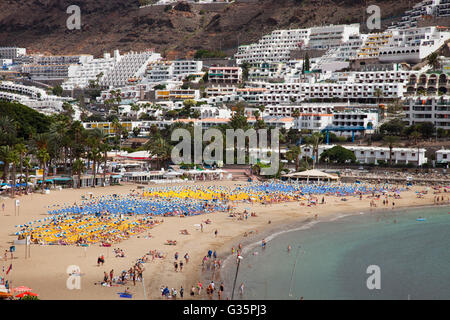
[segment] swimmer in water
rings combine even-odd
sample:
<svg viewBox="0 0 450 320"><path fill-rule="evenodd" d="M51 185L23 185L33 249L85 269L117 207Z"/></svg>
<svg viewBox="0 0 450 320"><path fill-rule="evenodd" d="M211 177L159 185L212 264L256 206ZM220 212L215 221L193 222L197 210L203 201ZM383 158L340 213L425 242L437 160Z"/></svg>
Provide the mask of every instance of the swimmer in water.
<svg viewBox="0 0 450 320"><path fill-rule="evenodd" d="M291 251L291 247L292 246L288 245L287 250L289 253Z"/></svg>

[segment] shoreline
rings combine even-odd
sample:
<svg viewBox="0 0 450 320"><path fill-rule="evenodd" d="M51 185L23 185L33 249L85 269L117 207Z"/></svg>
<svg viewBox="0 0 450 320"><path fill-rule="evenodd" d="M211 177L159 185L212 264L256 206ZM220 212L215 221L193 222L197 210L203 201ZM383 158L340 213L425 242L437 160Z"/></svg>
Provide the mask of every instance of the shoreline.
<svg viewBox="0 0 450 320"><path fill-rule="evenodd" d="M262 239L266 239L267 244L268 243L279 236L284 234L310 228L319 223L327 223L336 221L346 217L361 215L361 211L365 215L367 214L385 212L397 212L406 211L412 209L446 207L450 207L450 203L440 205L434 204L419 204L408 206L402 206L394 209L390 208L372 208L372 210L366 211L357 210L353 211L346 211L338 212L326 216L322 219L316 220L314 218L308 217L300 221L282 221L273 226L267 225L262 230L257 233L259 239L245 237L244 235L239 235L225 242L217 251L219 257L223 257L223 263L216 277L212 278L212 273L199 270L197 278L193 278L192 283L196 279L201 279L204 288L212 279L218 288L221 282L226 280L231 268L237 265L233 262L236 258L236 254L231 254L229 247L237 247L240 242L243 246L242 253L243 256L247 255L251 249L258 247ZM201 297L196 296L200 300L211 300L206 296ZM224 293L229 293L226 288ZM236 282L236 291L238 285ZM226 283L223 284L227 288ZM211 299L216 301L216 298ZM311 223L311 226L307 225Z"/></svg>

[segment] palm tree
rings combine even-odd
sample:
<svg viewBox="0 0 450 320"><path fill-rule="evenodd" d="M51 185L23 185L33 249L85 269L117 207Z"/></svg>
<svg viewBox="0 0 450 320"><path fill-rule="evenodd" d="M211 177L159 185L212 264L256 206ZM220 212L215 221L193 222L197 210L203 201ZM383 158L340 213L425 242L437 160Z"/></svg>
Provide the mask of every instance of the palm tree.
<svg viewBox="0 0 450 320"><path fill-rule="evenodd" d="M295 160L295 171L297 172L299 169L299 163L301 152L301 148L298 146L294 146L290 148L286 155L286 157L290 160Z"/></svg>
<svg viewBox="0 0 450 320"><path fill-rule="evenodd" d="M419 155L420 147L418 143L419 138L420 140L421 134L421 133L415 130L414 131L410 133L410 137L414 140L414 143L417 147L417 166L419 166Z"/></svg>
<svg viewBox="0 0 450 320"><path fill-rule="evenodd" d="M313 170L315 166L315 163L319 162L318 161L319 145L322 143L323 139L323 134L319 132L314 132L310 136L306 138L307 142L307 144L311 145L313 150L313 158L314 156L313 163Z"/></svg>
<svg viewBox="0 0 450 320"><path fill-rule="evenodd" d="M107 157L107 153L111 148L111 147L107 141L107 138L105 137L99 147L100 152L103 154L103 161L104 165L103 170L103 182L106 187L106 173Z"/></svg>
<svg viewBox="0 0 450 320"><path fill-rule="evenodd" d="M14 197L15 197L16 184L16 173L17 165L19 162L19 155L17 151L18 150L12 149L10 155L10 162L12 163L12 167L11 190L11 196Z"/></svg>
<svg viewBox="0 0 450 320"><path fill-rule="evenodd" d="M166 162L170 159L171 155L172 147L163 137L159 136L154 139L155 140L150 140L144 146L147 151L149 151L150 155L152 155L157 156L158 166L160 170L163 166L165 167Z"/></svg>
<svg viewBox="0 0 450 320"><path fill-rule="evenodd" d="M135 112L135 116L134 117L136 121L138 117L138 113L140 110L140 106L136 104L132 104L131 106L131 110Z"/></svg>
<svg viewBox="0 0 450 320"><path fill-rule="evenodd" d="M29 170L31 167L31 158L29 157L25 157L23 160L24 167L26 168L25 175L25 182L26 186L25 189L25 193L28 194L28 186L29 174Z"/></svg>
<svg viewBox="0 0 450 320"><path fill-rule="evenodd" d="M28 152L28 150L25 144L21 143L20 143L15 146L15 150L18 152L19 156L19 168L21 176L21 179L23 176L23 161L24 155L25 157Z"/></svg>
<svg viewBox="0 0 450 320"><path fill-rule="evenodd" d="M78 183L77 187L80 188L81 188L81 175L86 169L86 165L85 167L84 161L79 158L75 160L72 166L74 172L78 174Z"/></svg>
<svg viewBox="0 0 450 320"><path fill-rule="evenodd" d="M96 128L94 129L89 131L89 136L87 140L87 144L90 149L89 155L89 159L92 159L93 163L93 167L94 185L95 187L96 179L96 174L97 170L96 165L101 158L100 151L100 146L102 139L103 141L104 136L103 132L100 129Z"/></svg>
<svg viewBox="0 0 450 320"><path fill-rule="evenodd" d="M427 59L427 64L431 66L433 70L436 70L439 66L439 57L437 52L434 52L428 56Z"/></svg>
<svg viewBox="0 0 450 320"><path fill-rule="evenodd" d="M3 163L3 173L2 180L7 181L8 173L10 164L12 160L12 154L11 156L12 150L12 149L10 146L6 145L0 147L0 159Z"/></svg>
<svg viewBox="0 0 450 320"><path fill-rule="evenodd" d="M392 165L392 151L398 140L398 137L394 136L386 136L383 138L384 144L382 145L386 145L388 146L390 151L389 152L389 164Z"/></svg>
<svg viewBox="0 0 450 320"><path fill-rule="evenodd" d="M44 193L44 189L46 174L46 164L50 157L49 153L47 151L46 147L42 147L38 149L36 156L40 162L43 169L43 176L41 190L42 188L42 193Z"/></svg>

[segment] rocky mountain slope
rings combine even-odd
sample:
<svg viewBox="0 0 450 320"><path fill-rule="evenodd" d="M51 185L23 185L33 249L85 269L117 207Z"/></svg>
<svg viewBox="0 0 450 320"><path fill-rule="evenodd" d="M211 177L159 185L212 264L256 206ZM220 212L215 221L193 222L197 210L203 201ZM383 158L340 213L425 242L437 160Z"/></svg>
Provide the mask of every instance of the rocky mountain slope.
<svg viewBox="0 0 450 320"><path fill-rule="evenodd" d="M368 18L365 10L369 4L376 4L381 7L382 21L384 26L399 18L404 11L414 5L417 1L397 0L378 0L374 1L356 0L268 0L237 2L224 5L193 5L179 4L169 10L162 6L139 8L139 0L1 0L0 5L0 46L23 46L35 51L57 54L84 53L92 53L98 55L117 48L123 51L135 50L136 51L153 48L171 58L191 56L197 49L221 50L229 54L234 53L238 45L255 42L262 36L274 30L284 28L298 28L319 25L363 22ZM66 11L70 5L78 5L81 9L81 30L68 30L65 23L69 16Z"/></svg>

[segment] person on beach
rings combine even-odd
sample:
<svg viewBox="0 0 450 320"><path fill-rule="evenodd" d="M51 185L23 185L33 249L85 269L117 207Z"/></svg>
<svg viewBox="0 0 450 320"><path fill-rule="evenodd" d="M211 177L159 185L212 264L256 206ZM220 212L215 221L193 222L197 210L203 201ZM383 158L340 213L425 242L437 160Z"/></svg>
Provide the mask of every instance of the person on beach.
<svg viewBox="0 0 450 320"><path fill-rule="evenodd" d="M104 279L103 283L106 283L107 285L108 281L108 273L107 275L106 271L104 271Z"/></svg>
<svg viewBox="0 0 450 320"><path fill-rule="evenodd" d="M264 238L262 241L262 245L261 243L263 249L265 249L266 245L266 242Z"/></svg>
<svg viewBox="0 0 450 320"><path fill-rule="evenodd" d="M187 252L184 256L185 260L186 260L186 264L188 264L189 260L189 256Z"/></svg>
<svg viewBox="0 0 450 320"><path fill-rule="evenodd" d="M110 272L110 283L112 286L113 281L113 277L114 271L113 268Z"/></svg>
<svg viewBox="0 0 450 320"><path fill-rule="evenodd" d="M184 292L184 290L182 286L181 285L180 292L180 297L183 298Z"/></svg>
<svg viewBox="0 0 450 320"><path fill-rule="evenodd" d="M218 293L218 299L221 300L223 296L224 289L224 285L223 282L222 282L219 288Z"/></svg>
<svg viewBox="0 0 450 320"><path fill-rule="evenodd" d="M200 227L201 225L201 232L203 232L203 224L201 223Z"/></svg>
<svg viewBox="0 0 450 320"><path fill-rule="evenodd" d="M240 295L243 296L244 292L244 283L242 282L239 288L240 292Z"/></svg>
<svg viewBox="0 0 450 320"><path fill-rule="evenodd" d="M209 250L208 253L207 257L210 258L211 258L212 254L212 250Z"/></svg>
<svg viewBox="0 0 450 320"><path fill-rule="evenodd" d="M195 286L193 285L191 289L190 295L193 296L195 295Z"/></svg>
<svg viewBox="0 0 450 320"><path fill-rule="evenodd" d="M213 253L214 260L215 259L217 258L217 254L215 250Z"/></svg>
<svg viewBox="0 0 450 320"><path fill-rule="evenodd" d="M215 235L216 238L218 234L218 232L217 228L214 233Z"/></svg>
<svg viewBox="0 0 450 320"><path fill-rule="evenodd" d="M178 272L178 264L179 263L175 262L174 263L175 272Z"/></svg>
<svg viewBox="0 0 450 320"><path fill-rule="evenodd" d="M179 264L180 272L182 272L183 267L183 263L181 260Z"/></svg>
<svg viewBox="0 0 450 320"><path fill-rule="evenodd" d="M291 250L291 246L289 244L287 248L288 254Z"/></svg>
<svg viewBox="0 0 450 320"><path fill-rule="evenodd" d="M201 282L199 281L197 285L198 296L199 295L201 294L202 286Z"/></svg>

